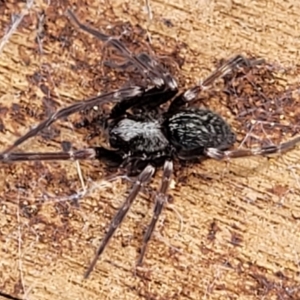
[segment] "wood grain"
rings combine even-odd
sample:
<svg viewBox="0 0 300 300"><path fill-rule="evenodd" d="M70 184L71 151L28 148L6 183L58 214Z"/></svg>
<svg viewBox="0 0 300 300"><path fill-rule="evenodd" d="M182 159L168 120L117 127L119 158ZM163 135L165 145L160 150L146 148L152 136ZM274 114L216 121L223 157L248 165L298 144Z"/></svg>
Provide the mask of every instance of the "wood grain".
<svg viewBox="0 0 300 300"><path fill-rule="evenodd" d="M267 158L238 159L227 164L210 160L178 172L171 193L174 200L163 213L162 220L150 244L143 270L135 277L134 270L143 233L151 217L153 205L149 199L151 191L140 196L88 280L83 280L83 274L106 228L130 185L120 179L110 182L101 179L109 173L100 162L84 162L79 165L88 188L88 194L79 200L79 206L71 198L82 190L76 163L70 162L0 164L0 291L21 299L242 299L300 299L300 243L299 148L286 154ZM152 42L151 47L160 56L168 55L177 62L185 61L180 70L175 71L183 87L189 86L208 75L217 60L230 57L237 53L253 54L289 70L288 85L297 84L299 80L298 66L300 45L299 4L294 1L271 0L267 1L197 1L193 0L169 1L149 1L153 16L150 21L143 1L89 1L73 1L73 8L80 19L108 31L117 26L121 30L128 21L138 32L137 25L146 30ZM103 50L101 43L74 28L63 14L69 5L66 1L36 1L29 11L25 11L23 20L4 46L0 56L0 108L1 120L0 147L4 149L53 110L118 86L126 81L121 74L103 72L101 61ZM53 125L50 130L24 144L19 150L59 151L62 141L70 141L74 147L80 148L92 144L100 143L100 139L86 140L87 131L72 125L83 117L78 115ZM1 37L9 29L13 16L25 9L24 4L13 1L4 1L0 8L0 27ZM236 124L226 108L213 98L211 107ZM46 30L37 25L44 11ZM153 190L158 186L161 170L151 184ZM146 41L140 47L148 47Z"/></svg>

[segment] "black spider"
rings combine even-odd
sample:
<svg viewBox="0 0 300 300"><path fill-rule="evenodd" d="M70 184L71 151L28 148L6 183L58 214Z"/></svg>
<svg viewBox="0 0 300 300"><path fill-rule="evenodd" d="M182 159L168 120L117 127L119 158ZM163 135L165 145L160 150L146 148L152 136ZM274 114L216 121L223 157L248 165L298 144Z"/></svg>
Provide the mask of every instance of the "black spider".
<svg viewBox="0 0 300 300"><path fill-rule="evenodd" d="M223 77L236 67L248 61L239 55L226 62L200 84L179 94L177 83L170 73L151 57L144 53L136 55L132 53L116 38L108 36L80 23L72 12L68 10L68 15L78 27L118 50L127 61L118 67L125 69L129 66L134 66L149 83L148 87L137 86L127 87L73 104L56 112L37 126L15 141L13 145L0 154L0 162L43 160L78 160L97 159L116 164L121 167L126 167L131 174L138 171L138 175L129 194L113 219L90 265L85 274L85 279L89 276L102 252L125 216L142 187L151 180L157 168L163 166L163 175L160 188L156 194L154 212L152 219L144 237L140 255L137 264L141 265L149 241L167 198L167 193L173 171L173 160L189 160L195 158L207 158L219 159L269 154L292 149L300 140L300 136L277 146L273 145L254 149L243 149L229 150L236 140L235 135L225 120L217 114L209 110L189 106L197 97L198 93L209 86L217 79ZM29 138L34 136L57 120L68 116L74 113L92 108L109 102L116 103L105 121L108 138L111 149L96 147L67 152L31 153L16 153L11 151ZM160 111L160 105L172 100L167 111Z"/></svg>

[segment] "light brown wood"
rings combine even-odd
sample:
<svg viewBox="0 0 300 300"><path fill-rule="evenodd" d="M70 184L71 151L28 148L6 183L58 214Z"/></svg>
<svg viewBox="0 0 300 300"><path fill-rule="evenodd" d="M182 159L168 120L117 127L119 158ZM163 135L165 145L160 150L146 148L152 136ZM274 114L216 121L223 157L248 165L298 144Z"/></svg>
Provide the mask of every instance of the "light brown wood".
<svg viewBox="0 0 300 300"><path fill-rule="evenodd" d="M150 219L153 206L148 197L141 195L111 242L88 280L83 280L83 275L110 221L130 185L120 180L109 182L100 179L105 173L102 163L84 162L79 164L89 193L80 199L78 208L66 201L81 190L76 163L69 162L0 164L0 291L22 299L282 299L300 299L300 242L299 149L269 159L261 158L238 159L227 164L210 160L186 169L187 181L179 182L175 176L171 193L175 202L165 210L147 253L142 277L134 276L135 263L143 232ZM150 20L143 1L112 1L112 7L105 1L79 1L75 10L79 18L84 21L90 20L103 29L128 21L147 30L157 54L171 53L177 43L186 43L179 53L186 60L180 72L180 82L186 86L191 86L210 72L216 60L240 53L251 53L295 71L288 79L290 84L300 81L296 66L299 62L300 4L293 0L247 1L197 1L193 0L169 1L148 1L154 18ZM0 89L1 121L6 129L0 133L0 145L3 150L29 128L45 117L44 95L33 79L43 75L42 83L48 87L55 104L51 109L66 106L72 102L92 96L103 90L117 86L118 82L109 83L105 74L101 73L101 43L71 26L64 13L67 6L59 6L56 1L40 1L35 2L27 12L23 3L5 3L0 8L1 37L10 28L12 16L24 10L24 19L0 51ZM69 141L77 148L88 146L84 138L87 131L72 129L72 121L64 121L52 127L60 131L60 136L51 131L52 139L33 138L17 150L59 151L61 141ZM47 31L40 42L36 44L38 16L43 9L46 16ZM221 113L224 109L214 100L211 108ZM211 242L209 235L215 221L215 239ZM160 171L151 185L154 189L159 183ZM81 68L76 70L70 66L79 67L78 59L82 61ZM165 26L168 20L172 26ZM233 119L226 113L225 118Z"/></svg>

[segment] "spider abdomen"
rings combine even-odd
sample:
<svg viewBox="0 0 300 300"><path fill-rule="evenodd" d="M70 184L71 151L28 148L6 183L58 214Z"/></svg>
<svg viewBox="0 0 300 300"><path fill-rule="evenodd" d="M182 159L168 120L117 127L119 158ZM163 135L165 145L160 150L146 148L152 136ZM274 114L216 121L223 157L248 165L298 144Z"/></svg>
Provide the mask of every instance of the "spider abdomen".
<svg viewBox="0 0 300 300"><path fill-rule="evenodd" d="M169 143L162 131L160 122L157 120L151 120L137 121L129 118L125 118L121 120L111 128L109 136L110 136L110 142L111 146L123 150L124 152L139 153L143 153L148 154L165 150L169 144Z"/></svg>
<svg viewBox="0 0 300 300"><path fill-rule="evenodd" d="M170 141L178 150L187 151L199 150L200 152L208 148L227 149L232 146L236 139L235 135L226 121L219 115L211 111L211 110L195 108L188 108L173 114L172 116L168 118L167 123L168 133Z"/></svg>

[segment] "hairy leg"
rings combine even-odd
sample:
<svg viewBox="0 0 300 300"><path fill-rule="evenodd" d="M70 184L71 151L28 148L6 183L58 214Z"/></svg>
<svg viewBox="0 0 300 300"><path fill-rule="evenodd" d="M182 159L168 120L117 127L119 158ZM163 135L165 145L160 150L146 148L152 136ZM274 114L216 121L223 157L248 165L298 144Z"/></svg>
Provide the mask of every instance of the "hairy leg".
<svg viewBox="0 0 300 300"><path fill-rule="evenodd" d="M117 212L110 224L108 230L103 239L98 249L94 258L90 264L83 278L88 278L94 267L100 255L102 254L111 238L123 220L141 189L143 185L150 181L155 171L154 167L148 164L144 169L139 175L136 182L134 183L132 188L128 196Z"/></svg>
<svg viewBox="0 0 300 300"><path fill-rule="evenodd" d="M142 246L140 255L137 262L137 265L141 265L145 254L148 243L151 237L154 230L159 217L162 211L164 205L168 198L167 193L170 183L173 172L173 162L171 161L166 161L164 165L163 174L163 175L160 188L156 195L155 199L155 203L154 212L153 216L146 232L143 239L143 244Z"/></svg>
<svg viewBox="0 0 300 300"><path fill-rule="evenodd" d="M93 108L95 106L102 105L106 103L114 103L118 102L125 101L130 98L138 98L143 95L144 89L140 87L135 86L126 88L104 94L81 101L80 101L65 108L63 108L50 115L50 116L35 127L19 138L9 147L1 153L3 155L11 151L18 146L30 138L35 136L44 129L48 127L57 120L60 119L65 118L77 112L84 110Z"/></svg>
<svg viewBox="0 0 300 300"><path fill-rule="evenodd" d="M71 10L67 10L67 14L78 27L88 33L94 36L100 40L110 45L120 52L120 54L134 65L144 77L149 78L154 85L159 88L164 86L172 90L177 90L177 83L175 79L171 76L169 72L160 66L158 62L148 56L150 55L144 54L136 55L129 50L119 39L105 34L94 29L80 22L75 15Z"/></svg>
<svg viewBox="0 0 300 300"><path fill-rule="evenodd" d="M217 79L222 78L232 71L236 68L243 65L250 66L261 64L264 60L249 60L241 55L237 55L227 61L213 72L205 79L199 84L187 90L176 97L172 102L169 108L169 113L178 110L182 106L187 103L189 103L197 98L198 94L203 90L207 88L213 84Z"/></svg>
<svg viewBox="0 0 300 300"><path fill-rule="evenodd" d="M105 161L107 163L113 163L116 165L120 165L123 160L121 153L117 151L106 149L102 147L96 147L92 148L88 148L80 150L73 150L61 152L47 152L43 153L39 152L21 152L19 153L13 152L2 154L0 154L0 162L9 162L32 161L46 161L69 160L82 160L97 159Z"/></svg>
<svg viewBox="0 0 300 300"><path fill-rule="evenodd" d="M298 136L286 142L284 142L278 145L271 145L262 147L246 149L241 149L227 150L225 151L214 148L209 148L204 151L206 156L219 160L224 159L244 157L253 156L263 155L267 155L285 152L289 151L296 147L300 142L300 136Z"/></svg>

